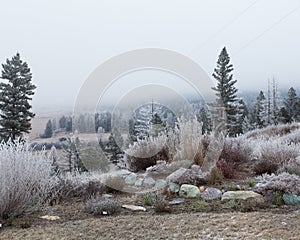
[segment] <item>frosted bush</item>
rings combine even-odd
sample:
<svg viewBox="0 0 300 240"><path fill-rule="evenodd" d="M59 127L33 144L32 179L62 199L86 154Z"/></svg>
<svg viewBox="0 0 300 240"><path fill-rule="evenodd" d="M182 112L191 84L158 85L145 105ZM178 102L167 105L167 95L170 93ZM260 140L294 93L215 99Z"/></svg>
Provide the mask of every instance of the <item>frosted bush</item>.
<svg viewBox="0 0 300 240"><path fill-rule="evenodd" d="M0 144L0 216L18 215L35 210L48 200L50 200L49 196L55 194L54 190L58 184L58 180L57 176L53 174L51 163L47 159L44 151L34 152L30 149L28 143L19 143L18 140L15 144L11 142Z"/></svg>
<svg viewBox="0 0 300 240"><path fill-rule="evenodd" d="M267 142L263 145L261 145L260 155L260 159L263 160L267 160L277 164L281 166L295 160L300 153L300 148L299 144L289 144L289 145L276 140L273 141L269 141Z"/></svg>
<svg viewBox="0 0 300 240"><path fill-rule="evenodd" d="M287 173L282 173L278 175L271 174L273 175L267 175L267 174L257 178L258 182L255 187L254 190L257 192L265 194L268 190L278 191L282 191L288 193L299 195L300 195L300 178L299 176Z"/></svg>

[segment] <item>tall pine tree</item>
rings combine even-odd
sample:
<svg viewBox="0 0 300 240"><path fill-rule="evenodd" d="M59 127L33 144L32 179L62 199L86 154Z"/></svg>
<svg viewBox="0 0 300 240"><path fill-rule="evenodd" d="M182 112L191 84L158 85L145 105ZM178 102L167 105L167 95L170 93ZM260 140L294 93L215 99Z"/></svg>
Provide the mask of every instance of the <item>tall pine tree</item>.
<svg viewBox="0 0 300 240"><path fill-rule="evenodd" d="M237 107L236 109L237 94L238 89L234 86L237 80L233 80L233 76L232 72L233 70L233 66L230 62L230 58L225 47L224 47L221 52L218 59L217 63L217 67L214 69L214 73L212 75L217 81L217 86L212 88L212 89L216 91L217 99L217 105L225 108L226 116L226 125L227 131L230 136L233 136L237 134L235 130L237 122L236 117Z"/></svg>
<svg viewBox="0 0 300 240"><path fill-rule="evenodd" d="M6 81L0 83L0 136L1 140L7 141L10 139L13 141L20 137L21 139L24 133L28 133L31 129L31 125L30 120L36 115L30 111L31 107L29 101L33 99L30 97L34 94L33 90L37 87L31 83L32 78L32 74L29 67L27 63L22 61L18 52L11 60L7 59L6 64L2 64L2 69L3 67L1 78Z"/></svg>

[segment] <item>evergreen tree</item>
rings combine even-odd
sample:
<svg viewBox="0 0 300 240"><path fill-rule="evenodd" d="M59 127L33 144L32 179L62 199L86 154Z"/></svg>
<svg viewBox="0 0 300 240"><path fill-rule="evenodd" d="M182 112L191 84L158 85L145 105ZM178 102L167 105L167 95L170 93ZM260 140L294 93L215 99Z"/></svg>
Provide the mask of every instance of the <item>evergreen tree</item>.
<svg viewBox="0 0 300 240"><path fill-rule="evenodd" d="M254 126L256 128L262 128L266 126L267 124L267 116L268 116L266 103L266 99L264 94L261 90L258 96L252 113L251 122Z"/></svg>
<svg viewBox="0 0 300 240"><path fill-rule="evenodd" d="M31 83L32 78L32 74L29 67L27 63L22 61L18 52L11 60L7 59L6 64L2 64L2 69L3 67L1 78L9 82L0 82L0 136L2 140L7 141L10 139L13 141L18 137L22 138L23 133L28 133L31 129L31 125L30 121L36 115L30 111L31 107L29 101L33 99L30 97L34 94L33 90L37 87Z"/></svg>
<svg viewBox="0 0 300 240"><path fill-rule="evenodd" d="M286 110L285 114L285 118L284 120L288 123L294 121L297 114L297 105L298 99L296 91L292 86L288 91L287 96L287 97L284 101L284 105ZM284 111L283 109L282 111Z"/></svg>
<svg viewBox="0 0 300 240"><path fill-rule="evenodd" d="M224 47L221 52L218 59L217 63L217 67L214 69L214 73L212 75L217 81L217 86L212 88L212 89L216 91L217 99L217 105L220 107L225 107L226 117L226 126L229 136L233 136L237 133L235 132L236 122L236 111L237 113L236 104L237 98L236 94L238 90L234 85L238 81L233 80L233 76L232 72L233 70L233 66L230 62L230 58L225 47Z"/></svg>
<svg viewBox="0 0 300 240"><path fill-rule="evenodd" d="M242 134L247 131L248 119L247 121L248 113L249 115L248 109L243 99L239 99L237 103L236 123L236 125L235 134Z"/></svg>
<svg viewBox="0 0 300 240"><path fill-rule="evenodd" d="M165 127L163 121L162 122L160 115L159 117L158 113L154 113L150 122L150 128L149 133L152 137L153 136L157 137L159 134L160 133L164 131L165 129Z"/></svg>
<svg viewBox="0 0 300 240"><path fill-rule="evenodd" d="M51 119L50 121L49 119L48 122L47 122L45 130L43 135L42 136L42 137L47 138L51 138L53 134L52 123Z"/></svg>
<svg viewBox="0 0 300 240"><path fill-rule="evenodd" d="M211 132L211 123L210 119L208 115L208 112L203 106L200 110L198 118L198 121L202 123L202 134L209 133Z"/></svg>

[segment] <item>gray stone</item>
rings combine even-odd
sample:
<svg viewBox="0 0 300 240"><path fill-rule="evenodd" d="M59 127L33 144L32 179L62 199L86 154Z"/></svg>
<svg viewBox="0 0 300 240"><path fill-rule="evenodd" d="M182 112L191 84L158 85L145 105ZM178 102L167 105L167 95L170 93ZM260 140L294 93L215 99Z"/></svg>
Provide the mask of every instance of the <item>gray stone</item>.
<svg viewBox="0 0 300 240"><path fill-rule="evenodd" d="M166 186L166 181L163 179L158 179L155 183L155 188L164 188L162 187Z"/></svg>
<svg viewBox="0 0 300 240"><path fill-rule="evenodd" d="M154 179L150 177L146 177L143 182L143 185L147 187L151 187L155 185L155 180Z"/></svg>
<svg viewBox="0 0 300 240"><path fill-rule="evenodd" d="M143 179L140 178L136 180L138 181L135 182L135 186L139 187L142 186L143 182Z"/></svg>
<svg viewBox="0 0 300 240"><path fill-rule="evenodd" d="M283 196L283 200L286 205L293 205L300 206L300 196L294 194L284 193Z"/></svg>
<svg viewBox="0 0 300 240"><path fill-rule="evenodd" d="M166 178L167 182L172 182L176 183L180 185L184 184L201 185L205 184L207 182L208 174L202 172L200 167L195 165L191 167L193 168L191 169L189 169L181 168L171 174Z"/></svg>
<svg viewBox="0 0 300 240"><path fill-rule="evenodd" d="M137 175L134 173L130 173L127 177L126 175L125 182L126 184L130 185L134 185L137 179Z"/></svg>
<svg viewBox="0 0 300 240"><path fill-rule="evenodd" d="M205 190L205 191L201 193L201 195L202 199L206 200L210 200L221 199L222 195L222 193L219 189L215 188L208 188L206 189Z"/></svg>
<svg viewBox="0 0 300 240"><path fill-rule="evenodd" d="M228 201L232 200L240 202L244 202L248 204L250 206L255 206L260 205L265 203L265 201L262 195L252 191L229 191L224 193L221 200L224 201Z"/></svg>
<svg viewBox="0 0 300 240"><path fill-rule="evenodd" d="M182 203L186 201L185 200L184 198L177 198L179 199L174 199L168 203L171 205L177 205Z"/></svg>
<svg viewBox="0 0 300 240"><path fill-rule="evenodd" d="M180 188L179 194L181 197L192 198L200 197L200 191L198 187L193 185L185 184L183 184Z"/></svg>
<svg viewBox="0 0 300 240"><path fill-rule="evenodd" d="M178 184L171 182L170 181L169 186L170 192L175 193L179 193L180 187Z"/></svg>

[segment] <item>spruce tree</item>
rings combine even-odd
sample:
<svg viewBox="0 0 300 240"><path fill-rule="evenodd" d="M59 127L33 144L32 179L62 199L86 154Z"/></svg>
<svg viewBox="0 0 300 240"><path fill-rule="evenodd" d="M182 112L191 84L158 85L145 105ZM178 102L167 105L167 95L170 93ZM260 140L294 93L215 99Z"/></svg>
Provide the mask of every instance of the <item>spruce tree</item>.
<svg viewBox="0 0 300 240"><path fill-rule="evenodd" d="M43 135L42 136L42 137L47 138L51 138L53 134L52 122L51 120L47 120L49 121L47 122L45 130Z"/></svg>
<svg viewBox="0 0 300 240"><path fill-rule="evenodd" d="M267 112L267 104L265 96L262 90L260 92L257 98L252 114L251 123L253 124L255 128L262 128L266 126L267 124L268 113Z"/></svg>
<svg viewBox="0 0 300 240"><path fill-rule="evenodd" d="M237 96L236 94L238 90L234 85L236 84L237 80L233 80L233 76L232 72L233 70L233 66L230 62L230 58L225 47L224 47L221 52L218 58L217 65L212 75L217 81L217 86L212 88L212 89L216 91L217 99L217 106L225 108L226 116L226 127L229 135L233 137L236 133L235 131L236 125L236 113L237 111L236 106Z"/></svg>
<svg viewBox="0 0 300 240"><path fill-rule="evenodd" d="M33 99L30 97L34 94L33 90L37 87L31 83L32 75L27 63L22 61L18 52L11 60L7 59L5 64L2 64L2 69L3 67L1 78L5 81L0 83L0 136L1 140L7 141L10 139L13 141L18 138L22 138L23 133L28 133L31 129L31 119L36 115L30 111L32 106L30 105L29 101Z"/></svg>
<svg viewBox="0 0 300 240"><path fill-rule="evenodd" d="M296 91L292 86L288 91L287 96L287 97L284 102L285 110L286 108L286 113L285 117L286 117L285 121L289 123L295 120L297 113L297 105L298 99Z"/></svg>
<svg viewBox="0 0 300 240"><path fill-rule="evenodd" d="M203 106L200 110L198 118L198 121L202 123L202 134L209 133L211 132L211 121L209 117L208 112Z"/></svg>

